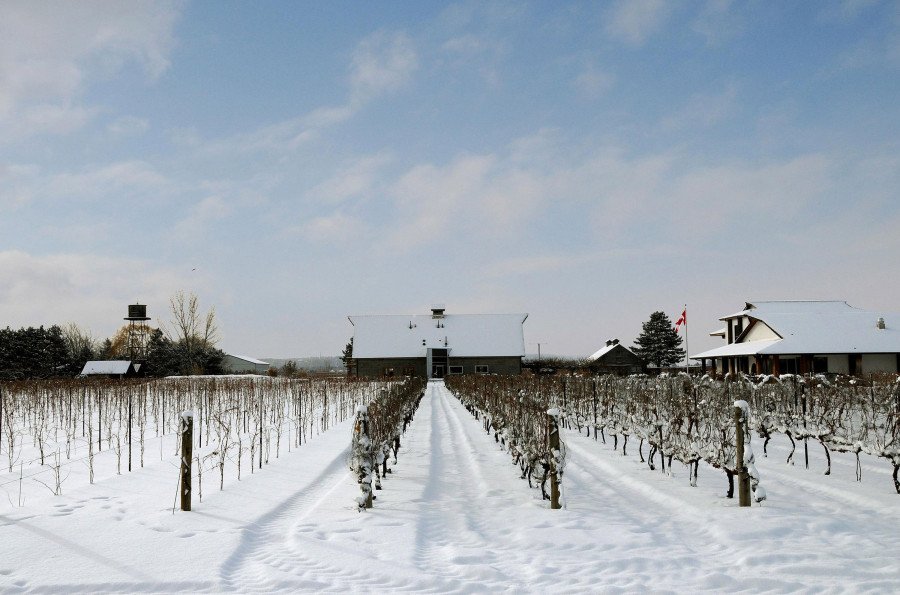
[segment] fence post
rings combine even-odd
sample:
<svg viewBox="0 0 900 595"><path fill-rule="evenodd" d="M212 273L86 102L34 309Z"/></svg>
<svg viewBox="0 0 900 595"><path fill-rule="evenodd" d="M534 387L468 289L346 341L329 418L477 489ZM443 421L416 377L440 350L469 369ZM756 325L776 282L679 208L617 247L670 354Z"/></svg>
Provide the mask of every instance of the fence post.
<svg viewBox="0 0 900 595"><path fill-rule="evenodd" d="M558 457L560 453L560 442L559 427L557 417L560 412L556 409L550 409L547 413L549 447L551 456L550 463L550 478L551 482L550 499L550 509L560 509L560 494L558 461Z"/></svg>
<svg viewBox="0 0 900 595"><path fill-rule="evenodd" d="M353 455L356 460L357 468L357 477L361 490L361 495L357 500L359 511L372 508L373 504L372 482L373 468L372 446L369 436L369 419L368 406L360 405L357 410L357 415L354 429L353 446Z"/></svg>
<svg viewBox="0 0 900 595"><path fill-rule="evenodd" d="M127 431L128 447L128 471L132 472L132 429L133 425L132 412L132 396L131 391L129 391L128 398L128 427Z"/></svg>
<svg viewBox="0 0 900 595"><path fill-rule="evenodd" d="M746 429L744 425L747 422L744 420L743 409L739 406L735 405L734 410L734 418L736 430L736 465L738 480L739 506L744 507L751 507L750 488L750 480L747 467L745 463L744 442Z"/></svg>
<svg viewBox="0 0 900 595"><path fill-rule="evenodd" d="M193 416L192 411L185 411L181 414L180 429L182 438L181 453L181 510L186 511L191 511L191 483Z"/></svg>

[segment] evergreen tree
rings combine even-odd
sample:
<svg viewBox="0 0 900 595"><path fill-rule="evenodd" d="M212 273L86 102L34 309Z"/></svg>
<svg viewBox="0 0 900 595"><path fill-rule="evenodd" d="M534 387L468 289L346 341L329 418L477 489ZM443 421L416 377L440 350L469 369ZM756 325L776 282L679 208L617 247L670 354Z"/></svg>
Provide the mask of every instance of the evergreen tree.
<svg viewBox="0 0 900 595"><path fill-rule="evenodd" d="M642 332L635 342L633 352L646 361L659 367L670 366L682 360L686 354L681 345L683 340L675 330L672 322L664 312L658 311L651 314L650 319L642 325Z"/></svg>
<svg viewBox="0 0 900 595"><path fill-rule="evenodd" d="M353 352L353 337L347 344L342 352L342 361L347 370L348 374L350 374L352 366Z"/></svg>

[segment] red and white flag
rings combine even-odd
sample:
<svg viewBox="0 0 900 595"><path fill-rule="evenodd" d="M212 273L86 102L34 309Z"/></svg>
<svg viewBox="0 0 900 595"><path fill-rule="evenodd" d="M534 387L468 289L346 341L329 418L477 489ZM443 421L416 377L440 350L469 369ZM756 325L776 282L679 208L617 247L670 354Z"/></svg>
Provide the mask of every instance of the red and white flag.
<svg viewBox="0 0 900 595"><path fill-rule="evenodd" d="M686 306L681 315L676 322L674 327L676 332L678 332L682 324L686 325Z"/></svg>

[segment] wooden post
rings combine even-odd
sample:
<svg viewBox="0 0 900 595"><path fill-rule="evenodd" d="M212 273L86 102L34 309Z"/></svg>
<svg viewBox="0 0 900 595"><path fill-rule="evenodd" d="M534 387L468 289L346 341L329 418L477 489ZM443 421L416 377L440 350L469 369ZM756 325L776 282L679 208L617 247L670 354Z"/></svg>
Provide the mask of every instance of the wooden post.
<svg viewBox="0 0 900 595"><path fill-rule="evenodd" d="M180 427L182 439L181 456L181 510L186 511L191 511L191 483L192 449L193 419L193 413L189 411L184 411L181 416Z"/></svg>
<svg viewBox="0 0 900 595"><path fill-rule="evenodd" d="M560 493L556 455L560 449L560 440L558 423L555 415L548 412L548 425L549 447L551 455L550 480L551 480L550 503L551 509L560 509Z"/></svg>
<svg viewBox="0 0 900 595"><path fill-rule="evenodd" d="M127 431L128 447L128 471L131 472L132 470L132 396L130 391L128 397L128 427Z"/></svg>
<svg viewBox="0 0 900 595"><path fill-rule="evenodd" d="M97 390L98 414L98 452L102 451L102 399L99 387Z"/></svg>
<svg viewBox="0 0 900 595"><path fill-rule="evenodd" d="M739 504L742 508L751 506L750 487L750 480L747 468L744 462L744 447L745 429L742 408L735 406L734 411L734 416L736 431L736 468L738 476L738 482Z"/></svg>

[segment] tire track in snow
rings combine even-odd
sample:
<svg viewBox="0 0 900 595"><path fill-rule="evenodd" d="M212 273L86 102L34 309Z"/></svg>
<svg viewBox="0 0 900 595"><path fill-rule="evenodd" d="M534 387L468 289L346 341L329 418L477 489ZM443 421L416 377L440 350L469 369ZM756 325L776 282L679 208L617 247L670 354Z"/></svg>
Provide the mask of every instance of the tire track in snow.
<svg viewBox="0 0 900 595"><path fill-rule="evenodd" d="M452 568L457 577L461 571L469 574L468 580L484 581L495 581L501 584L508 584L513 578L502 571L497 562L509 553L503 542L491 528L490 523L482 511L485 498L491 498L500 492L492 492L479 463L490 451L492 445L486 436L480 436L481 440L476 440L464 430L465 424L460 418L460 406L454 407L458 402L442 383L432 383L434 402L437 409L432 431L444 436L449 443L449 450L443 458L449 462L453 473L443 473L443 477L455 477L454 481L446 483L444 497L446 509L445 521L452 521L451 525L443 527L445 531L445 541L452 545L450 559L440 555L435 557L438 569ZM492 544L490 551L483 548L486 543Z"/></svg>
<svg viewBox="0 0 900 595"><path fill-rule="evenodd" d="M327 465L302 488L247 528L237 548L223 563L220 572L222 590L245 592L266 592L290 587L299 588L312 588L327 586L304 580L304 570L318 570L308 568L309 560L299 560L286 551L285 545L289 540L291 531L297 522L309 516L316 506L328 497L331 492L350 479L346 463L349 452L349 444L329 461Z"/></svg>
<svg viewBox="0 0 900 595"><path fill-rule="evenodd" d="M466 509L465 521L471 530L478 533L483 544L490 544L489 553L476 558L485 567L492 583L481 578L480 583L494 590L509 589L511 584L530 591L589 590L597 588L592 564L584 564L585 556L594 559L602 553L603 546L584 536L588 533L583 522L572 518L564 511L552 511L536 489L530 488L525 480L521 479L521 469L512 462L507 448L500 446L449 390L441 387L444 409L451 428L450 435L464 465L473 479L468 497L473 504L488 500L483 507L476 504ZM580 536L571 543L559 543L558 535L572 531ZM634 590L642 590L640 585L635 585ZM463 558L460 562L473 562Z"/></svg>
<svg viewBox="0 0 900 595"><path fill-rule="evenodd" d="M644 534L648 546L645 554L640 548L631 551L626 559L616 550L608 552L606 563L611 571L627 576L636 570L672 577L673 582L712 581L718 580L720 568L725 568L735 559L740 557L740 551L732 540L710 521L708 512L665 490L624 473L614 464L604 460L606 453L599 452L600 445L568 431L564 437L568 454L563 482L570 501L579 508L590 507L607 523L621 522L621 529L636 535ZM652 554L667 544L667 554L664 558Z"/></svg>
<svg viewBox="0 0 900 595"><path fill-rule="evenodd" d="M430 422L428 479L423 494L416 531L414 563L423 573L444 579L456 590L464 589L466 584L473 580L487 580L490 572L480 568L472 577L473 561L490 559L494 554L484 549L484 543L488 543L483 524L473 516L472 510L477 508L478 497L471 481L478 476L469 462L471 453L463 451L459 434L451 425L455 415L446 402L447 394L441 383L431 382L429 386L426 415Z"/></svg>

